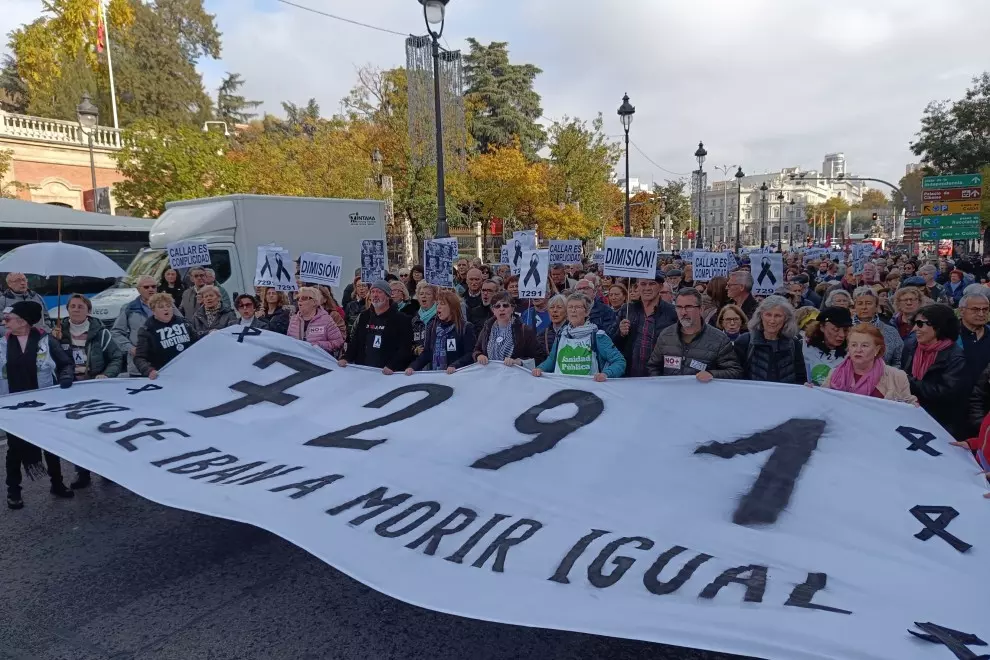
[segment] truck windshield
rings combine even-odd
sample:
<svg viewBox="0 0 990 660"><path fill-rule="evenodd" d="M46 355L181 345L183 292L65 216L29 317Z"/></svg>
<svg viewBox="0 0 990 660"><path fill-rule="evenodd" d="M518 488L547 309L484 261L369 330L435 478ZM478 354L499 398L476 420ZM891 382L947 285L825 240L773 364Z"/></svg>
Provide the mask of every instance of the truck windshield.
<svg viewBox="0 0 990 660"><path fill-rule="evenodd" d="M168 266L168 254L166 250L146 248L140 251L127 268L125 276L117 283L116 288L136 288L138 279L143 276L150 276L159 282Z"/></svg>

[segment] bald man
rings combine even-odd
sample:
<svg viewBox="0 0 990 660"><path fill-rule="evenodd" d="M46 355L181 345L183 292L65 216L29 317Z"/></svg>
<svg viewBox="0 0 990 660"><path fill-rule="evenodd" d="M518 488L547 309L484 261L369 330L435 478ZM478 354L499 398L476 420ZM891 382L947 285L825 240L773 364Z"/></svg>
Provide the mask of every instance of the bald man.
<svg viewBox="0 0 990 660"><path fill-rule="evenodd" d="M42 308L42 318L34 325L40 329L47 329L50 324L47 308L41 296L36 292L29 289L26 274L13 272L6 275L6 282L7 288L3 291L0 303L0 310L4 310L18 302L24 301L35 302Z"/></svg>

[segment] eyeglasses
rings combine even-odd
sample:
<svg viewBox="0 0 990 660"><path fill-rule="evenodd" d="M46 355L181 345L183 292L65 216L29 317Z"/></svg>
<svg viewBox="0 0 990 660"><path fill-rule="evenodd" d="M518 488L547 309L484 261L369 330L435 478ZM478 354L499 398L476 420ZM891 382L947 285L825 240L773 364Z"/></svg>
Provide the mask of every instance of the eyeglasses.
<svg viewBox="0 0 990 660"><path fill-rule="evenodd" d="M678 311L687 311L693 309L698 309L701 307L698 305L688 305L684 306L678 305L674 307Z"/></svg>
<svg viewBox="0 0 990 660"><path fill-rule="evenodd" d="M301 301L304 300L313 300L313 297L311 296L299 296L297 299Z"/></svg>
<svg viewBox="0 0 990 660"><path fill-rule="evenodd" d="M492 306L493 309L502 309L511 308L511 305L509 303L501 302L493 305Z"/></svg>
<svg viewBox="0 0 990 660"><path fill-rule="evenodd" d="M482 292L485 293L493 294L497 293L497 289L484 289L483 287Z"/></svg>
<svg viewBox="0 0 990 660"><path fill-rule="evenodd" d="M140 288L148 290L155 290L157 289L157 285L141 285L141 287Z"/></svg>
<svg viewBox="0 0 990 660"><path fill-rule="evenodd" d="M248 302L244 302L237 305L238 308L253 308L255 304Z"/></svg>
<svg viewBox="0 0 990 660"><path fill-rule="evenodd" d="M929 321L920 319L916 319L914 322L914 327L919 327L932 326L932 323Z"/></svg>
<svg viewBox="0 0 990 660"><path fill-rule="evenodd" d="M964 310L967 311L984 314L990 313L990 307L965 307Z"/></svg>

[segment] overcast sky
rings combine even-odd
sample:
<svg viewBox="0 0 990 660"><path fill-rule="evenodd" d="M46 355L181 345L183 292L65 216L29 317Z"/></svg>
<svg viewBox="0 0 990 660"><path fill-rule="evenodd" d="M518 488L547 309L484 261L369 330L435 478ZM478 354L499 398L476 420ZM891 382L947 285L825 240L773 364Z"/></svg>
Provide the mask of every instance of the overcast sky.
<svg viewBox="0 0 990 660"><path fill-rule="evenodd" d="M981 0L621 0L450 0L445 37L451 48L467 48L464 39L472 36L482 42L508 41L513 62L532 63L544 70L536 82L546 117L605 115L607 131L618 136L622 130L616 112L625 91L637 109L630 137L643 153L631 148L631 176L660 182L696 168L692 155L701 139L709 152L706 171L717 165L741 165L746 173L772 172L788 165L819 169L825 152L844 151L850 172L897 181L914 158L908 149L928 101L962 96L972 77L990 67L990 48L984 29L990 22L990 2ZM265 101L264 109L280 114L280 100L302 103L314 96L326 114L332 114L354 82L356 68L368 63L385 68L405 65L404 38L324 17L271 0L205 0L224 36L222 61L201 63L206 85L214 89L225 70L244 75L246 96ZM292 0L299 4L399 32L425 33L421 8L416 0ZM0 28L4 33L39 14L41 0L1 0Z"/></svg>

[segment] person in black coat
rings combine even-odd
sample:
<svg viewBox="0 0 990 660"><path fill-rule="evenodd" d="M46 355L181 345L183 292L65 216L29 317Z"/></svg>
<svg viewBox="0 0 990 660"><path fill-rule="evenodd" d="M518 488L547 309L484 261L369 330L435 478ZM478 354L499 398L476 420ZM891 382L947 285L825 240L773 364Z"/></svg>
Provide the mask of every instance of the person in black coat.
<svg viewBox="0 0 990 660"><path fill-rule="evenodd" d="M438 296L436 316L427 327L422 352L405 371L406 375L412 375L415 371L430 370L437 371L442 370L451 375L456 369L473 364L472 351L475 345L476 336L473 326L464 319L459 298L455 292L444 289ZM442 349L439 353L436 348Z"/></svg>
<svg viewBox="0 0 990 660"><path fill-rule="evenodd" d="M952 309L944 304L933 304L921 308L914 317L915 333L906 339L902 357L902 370L907 374L911 391L919 400L920 405L949 432L958 435L965 432L965 408L957 402L965 400L963 393L959 391L965 368L965 359L963 351L956 343L959 335L959 323Z"/></svg>
<svg viewBox="0 0 990 660"><path fill-rule="evenodd" d="M8 335L0 339L2 367L0 371L0 394L24 392L53 386L57 381L62 389L71 387L74 379L74 363L53 337L35 327L42 318L43 308L35 301L18 301L3 316ZM41 464L43 454L51 484L51 494L61 498L70 498L75 495L63 482L59 457L30 444L22 438L7 433L6 472L7 502L9 509L18 510L24 506L21 496L22 467L31 479L44 473Z"/></svg>
<svg viewBox="0 0 990 660"><path fill-rule="evenodd" d="M199 336L188 321L182 317L174 315L171 295L159 293L152 296L148 302L153 314L139 331L134 363L140 374L152 380L157 378L159 370L198 340Z"/></svg>
<svg viewBox="0 0 990 660"><path fill-rule="evenodd" d="M170 267L163 273L162 278L158 286L158 292L167 293L173 297L176 307L180 307L185 289L182 279L176 270Z"/></svg>
<svg viewBox="0 0 990 660"><path fill-rule="evenodd" d="M783 296L772 295L763 300L756 309L753 317L749 322L749 332L740 335L733 344L744 370L744 378L748 380L803 385L808 380L801 342L793 308Z"/></svg>
<svg viewBox="0 0 990 660"><path fill-rule="evenodd" d="M413 353L413 335L410 317L398 311L391 301L391 287L387 281L379 280L373 284L368 295L371 302L371 307L361 312L354 324L344 358L338 360L338 366L345 367L350 363L378 368L382 369L383 375L390 375L397 371L404 371L412 361Z"/></svg>

